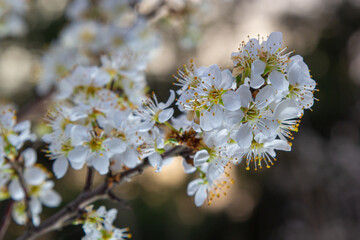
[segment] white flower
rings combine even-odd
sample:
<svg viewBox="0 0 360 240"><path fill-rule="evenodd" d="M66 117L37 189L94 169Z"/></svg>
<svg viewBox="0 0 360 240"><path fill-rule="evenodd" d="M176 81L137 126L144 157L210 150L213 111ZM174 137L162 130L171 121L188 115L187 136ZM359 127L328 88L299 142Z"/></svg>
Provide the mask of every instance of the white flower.
<svg viewBox="0 0 360 240"><path fill-rule="evenodd" d="M28 148L22 152L22 156L24 160L24 172L23 174L24 184L27 190L28 197L30 198L29 204L30 210L32 214L33 219L32 220L35 226L39 225L40 221L39 215L42 210L42 205L49 207L58 207L61 201L61 196L57 192L53 190L54 182L47 180L47 176L48 172L42 168L37 165L35 165L36 161L36 154L35 150ZM8 187L11 198L15 200L16 202L13 209L12 215L14 219L17 223L22 225L27 222L27 217L25 203L25 193L22 185L20 184L18 176L16 176L14 171L11 182Z"/></svg>
<svg viewBox="0 0 360 240"><path fill-rule="evenodd" d="M301 112L296 104L293 100L289 99L287 99L277 105L274 111L274 117L276 120L278 124L277 132L279 137L286 142L287 138L293 139L291 131L297 131L300 120L296 120L301 116Z"/></svg>
<svg viewBox="0 0 360 240"><path fill-rule="evenodd" d="M313 94L315 90L316 82L311 78L308 67L303 61L302 56L296 55L290 59L291 61L288 68L288 72L289 90L289 98L294 100L301 110L311 108L314 102L314 98Z"/></svg>
<svg viewBox="0 0 360 240"><path fill-rule="evenodd" d="M180 110L196 111L199 113L200 125L203 130L208 131L220 127L223 115L223 109L221 105L221 97L226 91L232 87L234 81L229 70L223 70L222 72L216 64L202 70L201 76L192 76L191 74L185 75L184 82L184 86L188 86L188 89L183 91L177 102ZM186 85L185 85L189 78L191 79L197 80Z"/></svg>
<svg viewBox="0 0 360 240"><path fill-rule="evenodd" d="M145 76L146 60L144 56L136 52L129 49L123 49L122 51L118 51L110 57L105 56L101 57L102 68L104 69L111 75L114 82L113 85L120 88L124 91L124 97L128 98L131 102L137 104L141 104L141 101L145 100L145 91L146 85Z"/></svg>
<svg viewBox="0 0 360 240"><path fill-rule="evenodd" d="M153 100L149 98L147 101L143 102L142 106L138 108L137 112L144 120L153 123L151 124L155 124L155 122L162 123L163 123L169 120L172 116L174 112L173 108L169 108L170 106L173 102L175 98L175 92L172 90L170 90L170 94L169 98L166 103L162 103L162 102L159 103L154 93L153 94Z"/></svg>
<svg viewBox="0 0 360 240"><path fill-rule="evenodd" d="M231 109L237 109L241 107L241 109L237 110L237 123L235 117L233 124L240 124L236 133L232 133L232 137L237 141L238 145L242 148L246 148L250 146L253 138L253 134L260 132L271 138L274 136L276 129L272 128L271 120L269 119L272 115L270 110L268 109L268 105L274 100L275 96L274 90L272 86L267 86L261 89L257 94L254 101L251 92L248 86L243 85L235 92L229 92L228 95L229 100L224 101L224 105L229 107Z"/></svg>
<svg viewBox="0 0 360 240"><path fill-rule="evenodd" d="M187 194L190 196L196 195L195 196L195 200L194 198L195 204L198 208L199 207L203 204L208 197L208 192L210 187L208 182L204 179L200 178L192 181L188 184L187 190Z"/></svg>
<svg viewBox="0 0 360 240"><path fill-rule="evenodd" d="M238 148L236 144L230 144L229 133L225 128L220 131L207 132L204 136L203 139L206 146L204 149L197 151L194 157L194 167L200 167L204 164L207 163L206 177L210 182L214 181L222 175L229 161L234 159L232 157Z"/></svg>
<svg viewBox="0 0 360 240"><path fill-rule="evenodd" d="M157 127L154 127L148 136L144 138L144 142L139 146L137 150L139 151L141 158L143 158L148 157L150 165L153 167L156 167L156 172L160 172L162 168L163 164L163 159L161 155L161 154L165 152L164 145L164 136Z"/></svg>
<svg viewBox="0 0 360 240"><path fill-rule="evenodd" d="M199 207L207 200L208 201L208 205L210 205L214 197L218 197L219 198L222 193L225 197L227 194L224 190L225 188L225 190L229 188L229 183L234 183L233 179L228 180L224 179L218 179L215 181L210 181L205 177L201 177L190 182L187 187L187 193L190 197L191 196L195 195L194 201L196 206Z"/></svg>
<svg viewBox="0 0 360 240"><path fill-rule="evenodd" d="M272 162L277 160L275 159L276 155L275 150L290 151L291 149L290 145L286 141L277 139L270 141L262 134L260 133L255 136L251 143L249 147L245 147L239 150L238 160L234 162L237 164L243 157L246 159L247 168L245 169L250 170L250 162L254 162L255 170L262 167L262 161L265 163L267 168L274 163Z"/></svg>
<svg viewBox="0 0 360 240"><path fill-rule="evenodd" d="M100 206L97 210L93 210L93 204L85 208L84 220L79 220L79 223L83 223L83 229L86 235L81 239L86 240L96 240L100 239L119 240L130 239L132 234L128 233L129 228L120 229L113 226L113 221L116 219L117 211L116 209L111 209L107 211L104 206Z"/></svg>
<svg viewBox="0 0 360 240"><path fill-rule="evenodd" d="M101 69L94 66L90 67L78 66L72 73L71 75L66 78L61 80L59 87L60 91L57 97L60 99L64 99L70 97L73 92L77 91L76 97L81 100L85 98L93 97L96 92L102 89L105 85L109 83L111 79L109 74Z"/></svg>
<svg viewBox="0 0 360 240"><path fill-rule="evenodd" d="M82 168L83 164L87 161L88 166L92 166L102 175L107 173L109 169L110 164L109 159L115 154L123 153L125 151L126 147L125 143L119 139L115 138L106 138L103 132L97 133L83 126L77 125L72 128L72 133L71 142L74 147L75 148L68 153L68 158L71 164L74 169L78 169Z"/></svg>

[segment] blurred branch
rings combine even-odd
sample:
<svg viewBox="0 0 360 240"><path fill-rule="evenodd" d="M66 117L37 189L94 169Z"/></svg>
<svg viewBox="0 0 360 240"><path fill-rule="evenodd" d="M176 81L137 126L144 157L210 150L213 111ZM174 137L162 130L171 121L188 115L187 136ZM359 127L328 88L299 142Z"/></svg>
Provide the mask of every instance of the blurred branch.
<svg viewBox="0 0 360 240"><path fill-rule="evenodd" d="M3 239L8 228L10 224L12 207L13 207L14 201L11 199L9 202L3 217L0 227L0 239Z"/></svg>
<svg viewBox="0 0 360 240"><path fill-rule="evenodd" d="M93 179L93 171L92 167L88 167L87 169L87 173L86 180L83 191L85 192L90 190L91 188L92 183Z"/></svg>
<svg viewBox="0 0 360 240"><path fill-rule="evenodd" d="M110 199L122 202L124 201L117 197L110 191L117 185L119 185L128 180L140 174L149 166L149 162L146 157L143 162L136 167L131 169L126 170L113 176L109 176L106 178L104 183L92 191L87 191L83 192L74 200L65 206L60 210L56 213L47 219L37 227L32 229L27 229L23 235L18 238L18 240L31 240L41 236L46 233L55 230L59 229L63 227L65 222L77 215L78 211L82 208L100 199ZM191 149L183 146L175 146L163 154L164 158L176 156L186 156L191 154Z"/></svg>
<svg viewBox="0 0 360 240"><path fill-rule="evenodd" d="M25 209L27 217L26 224L26 226L27 230L31 230L34 226L33 225L31 208L30 207L30 201L31 199L29 195L28 189L27 189L23 175L23 171L21 170L19 170L19 168L23 168L17 163L19 163L19 159L18 158L14 161L10 159L7 158L8 162L11 164L12 168L15 172L18 178L18 180L23 191L25 196L24 200L25 202Z"/></svg>

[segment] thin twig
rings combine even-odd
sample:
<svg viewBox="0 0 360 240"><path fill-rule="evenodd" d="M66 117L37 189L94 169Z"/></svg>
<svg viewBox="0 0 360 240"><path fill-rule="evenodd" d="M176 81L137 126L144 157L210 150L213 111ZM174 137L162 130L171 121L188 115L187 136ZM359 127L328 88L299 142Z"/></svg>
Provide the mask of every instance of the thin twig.
<svg viewBox="0 0 360 240"><path fill-rule="evenodd" d="M83 192L74 200L68 204L56 213L47 219L43 222L37 227L26 231L23 235L18 238L18 240L32 240L43 235L48 232L62 228L65 222L74 217L78 212L82 208L100 199L108 199L112 197L110 192L115 186L120 184L126 181L131 178L136 176L142 173L144 169L149 166L149 162L146 157L143 162L136 167L131 169L129 169L114 176L108 176L103 184L98 187L92 191ZM176 146L164 153L163 156L164 158L169 157L180 155L185 156L191 153L187 147Z"/></svg>
<svg viewBox="0 0 360 240"><path fill-rule="evenodd" d="M11 217L11 213L14 202L12 199L10 199L7 207L5 213L1 222L0 229L0 239L3 239L8 228L10 224Z"/></svg>
<svg viewBox="0 0 360 240"><path fill-rule="evenodd" d="M130 210L131 210L130 206L122 199L117 196L111 191L108 192L109 199L114 201L119 204L124 208Z"/></svg>
<svg viewBox="0 0 360 240"><path fill-rule="evenodd" d="M83 191L85 192L90 190L91 188L91 187L93 180L93 175L94 175L92 167L88 167L87 172L86 180Z"/></svg>
<svg viewBox="0 0 360 240"><path fill-rule="evenodd" d="M25 209L27 217L27 219L26 226L27 230L31 230L34 227L32 219L32 214L30 206L30 202L31 198L28 192L25 181L23 176L22 171L19 170L19 163L17 158L16 161L17 162L12 161L9 159L7 159L9 163L10 163L16 174L18 178L18 180L23 191L25 196L24 200L26 209Z"/></svg>

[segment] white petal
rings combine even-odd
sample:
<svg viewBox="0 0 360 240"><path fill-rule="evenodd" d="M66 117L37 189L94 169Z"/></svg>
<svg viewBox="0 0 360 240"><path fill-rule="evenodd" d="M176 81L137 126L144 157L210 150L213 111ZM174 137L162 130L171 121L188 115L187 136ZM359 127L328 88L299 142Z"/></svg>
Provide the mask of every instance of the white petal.
<svg viewBox="0 0 360 240"><path fill-rule="evenodd" d="M69 165L68 160L64 157L63 156L58 158L54 161L53 167L53 171L56 177L58 178L62 178L65 174L67 172L68 166Z"/></svg>
<svg viewBox="0 0 360 240"><path fill-rule="evenodd" d="M70 164L73 169L78 170L82 168L84 166L85 162L86 161L80 162L71 162L70 160Z"/></svg>
<svg viewBox="0 0 360 240"><path fill-rule="evenodd" d="M204 203L207 198L207 194L206 185L201 185L197 192L196 191L195 198L195 204L198 208L199 207Z"/></svg>
<svg viewBox="0 0 360 240"><path fill-rule="evenodd" d="M68 153L68 158L70 162L81 163L85 162L86 158L88 157L89 149L86 149L88 148L81 146L77 146L79 147L76 147Z"/></svg>
<svg viewBox="0 0 360 240"><path fill-rule="evenodd" d="M196 168L192 165L188 163L187 163L185 159L184 158L182 162L184 169L185 173L189 174L195 172L196 170Z"/></svg>
<svg viewBox="0 0 360 240"><path fill-rule="evenodd" d="M217 128L221 126L223 117L223 109L218 105L214 105L208 113L208 117L210 120L210 124L211 124L213 128Z"/></svg>
<svg viewBox="0 0 360 240"><path fill-rule="evenodd" d="M225 90L231 88L232 85L234 81L234 79L231 72L227 69L226 69L221 72L222 80L221 84L220 84L219 88L221 88Z"/></svg>
<svg viewBox="0 0 360 240"><path fill-rule="evenodd" d="M219 67L220 66L213 64L215 65L211 65L209 68L210 79L211 85L214 85L215 87L219 87L221 83L221 71Z"/></svg>
<svg viewBox="0 0 360 240"><path fill-rule="evenodd" d="M126 143L119 139L115 138L113 139L108 139L103 142L103 144L107 151L109 151L111 153L110 156L114 154L116 154L124 152L126 149Z"/></svg>
<svg viewBox="0 0 360 240"><path fill-rule="evenodd" d="M132 168L136 167L137 163L138 165L139 157L139 153L133 149L127 149L124 153L120 154L121 156L121 160L127 167Z"/></svg>
<svg viewBox="0 0 360 240"><path fill-rule="evenodd" d="M110 75L106 72L99 69L96 69L98 70L94 72L91 77L95 80L95 84L98 86L102 86L108 83L111 79Z"/></svg>
<svg viewBox="0 0 360 240"><path fill-rule="evenodd" d="M12 134L8 136L8 141L9 141L11 145L15 146L17 149L21 148L21 147L23 143L23 141L19 136Z"/></svg>
<svg viewBox="0 0 360 240"><path fill-rule="evenodd" d="M251 76L250 87L251 87L255 89L257 89L261 87L265 82L263 78L262 79L261 75L253 75Z"/></svg>
<svg viewBox="0 0 360 240"><path fill-rule="evenodd" d="M201 166L203 164L208 160L210 156L209 155L209 154L207 150L203 149L204 150L197 151L194 157L194 163L195 167Z"/></svg>
<svg viewBox="0 0 360 240"><path fill-rule="evenodd" d="M261 109L266 107L267 106L274 100L275 96L275 92L273 87L269 85L266 86L260 90L256 97L256 105L258 109Z"/></svg>
<svg viewBox="0 0 360 240"><path fill-rule="evenodd" d="M274 117L278 120L284 120L296 118L300 116L301 114L298 107L294 101L290 99L289 99L282 102L277 105L274 111Z"/></svg>
<svg viewBox="0 0 360 240"><path fill-rule="evenodd" d="M211 126L210 119L207 117L206 116L208 115L208 111L206 109L203 113L204 116L201 116L200 119L200 124L201 128L205 131L209 131L213 129L212 124Z"/></svg>
<svg viewBox="0 0 360 240"><path fill-rule="evenodd" d="M221 99L222 99L224 106L227 110L234 111L240 109L241 105L241 101L238 92L230 91L230 90L223 94Z"/></svg>
<svg viewBox="0 0 360 240"><path fill-rule="evenodd" d="M29 205L30 205L31 212L36 215L40 214L42 210L42 206L41 203L38 198L31 198Z"/></svg>
<svg viewBox="0 0 360 240"><path fill-rule="evenodd" d="M170 90L170 95L166 103L165 104L163 103L159 103L158 106L160 109L164 109L167 108L174 102L175 98L175 92L172 90Z"/></svg>
<svg viewBox="0 0 360 240"><path fill-rule="evenodd" d="M196 179L192 181L188 184L187 189L187 194L190 196L194 195L204 181L203 179Z"/></svg>
<svg viewBox="0 0 360 240"><path fill-rule="evenodd" d="M161 155L155 152L156 153L151 154L148 158L149 158L149 162L152 167L154 167L158 166L161 162L162 160Z"/></svg>
<svg viewBox="0 0 360 240"><path fill-rule="evenodd" d="M242 124L239 129L235 136L235 139L240 148L249 148L251 145L253 139L252 128L250 124L248 123L244 123L246 124Z"/></svg>
<svg viewBox="0 0 360 240"><path fill-rule="evenodd" d="M269 143L264 144L264 147L271 147L275 149L285 151L289 151L291 150L291 146L285 141L284 140L276 139Z"/></svg>
<svg viewBox="0 0 360 240"><path fill-rule="evenodd" d="M224 172L224 168L222 167L217 166L215 163L210 163L206 173L207 180L210 182L212 182L218 178L219 178L220 175Z"/></svg>
<svg viewBox="0 0 360 240"><path fill-rule="evenodd" d="M243 119L244 115L243 111L242 110L238 110L236 111L225 111L224 114L224 121L229 124L232 125L237 124Z"/></svg>
<svg viewBox="0 0 360 240"><path fill-rule="evenodd" d="M29 167L31 168L27 168L24 172L24 179L27 184L34 185L39 185L44 182L45 178L46 180L46 175L40 168L34 167Z"/></svg>
<svg viewBox="0 0 360 240"><path fill-rule="evenodd" d="M47 191L40 197L41 202L46 206L49 207L58 207L61 202L61 197L58 193L51 189Z"/></svg>
<svg viewBox="0 0 360 240"><path fill-rule="evenodd" d="M283 91L288 89L289 85L289 83L285 78L284 74L283 74L280 72L274 70L270 73L269 78L269 79L272 85L275 89Z"/></svg>
<svg viewBox="0 0 360 240"><path fill-rule="evenodd" d="M79 125L74 125L71 129L71 143L74 147L75 146L82 144L85 140L86 141L90 139L89 133L89 129L83 126Z"/></svg>
<svg viewBox="0 0 360 240"><path fill-rule="evenodd" d="M22 152L22 156L24 157L25 168L26 167L32 166L36 161L37 157L36 151L34 149L30 148L27 149Z"/></svg>
<svg viewBox="0 0 360 240"><path fill-rule="evenodd" d="M167 109L166 109L160 112L158 118L159 122L162 123L163 123L169 120L172 116L174 112L173 108L169 108Z"/></svg>
<svg viewBox="0 0 360 240"><path fill-rule="evenodd" d="M260 60L255 60L252 64L251 68L252 70L251 74L254 75L259 75L263 74L266 67L266 63Z"/></svg>
<svg viewBox="0 0 360 240"><path fill-rule="evenodd" d="M102 153L94 153L92 157L92 163L94 168L102 175L108 173L110 163L108 157L104 156L106 155Z"/></svg>
<svg viewBox="0 0 360 240"><path fill-rule="evenodd" d="M294 64L289 70L288 75L288 80L291 85L295 85L299 82L301 81L301 69L299 65L298 64Z"/></svg>
<svg viewBox="0 0 360 240"><path fill-rule="evenodd" d="M240 98L241 102L241 107L248 108L249 102L251 102L253 101L251 93L249 86L241 85L237 91L239 91Z"/></svg>
<svg viewBox="0 0 360 240"><path fill-rule="evenodd" d="M12 198L13 199L17 201L23 199L25 195L25 194L17 178L15 179L13 179L9 185L9 193Z"/></svg>
<svg viewBox="0 0 360 240"><path fill-rule="evenodd" d="M269 53L272 54L279 50L282 46L282 33L280 32L272 32L266 42L266 46L268 50Z"/></svg>
<svg viewBox="0 0 360 240"><path fill-rule="evenodd" d="M22 132L22 131L30 129L31 125L30 121L26 120L28 121L25 121L21 122L14 126L13 130L16 132Z"/></svg>

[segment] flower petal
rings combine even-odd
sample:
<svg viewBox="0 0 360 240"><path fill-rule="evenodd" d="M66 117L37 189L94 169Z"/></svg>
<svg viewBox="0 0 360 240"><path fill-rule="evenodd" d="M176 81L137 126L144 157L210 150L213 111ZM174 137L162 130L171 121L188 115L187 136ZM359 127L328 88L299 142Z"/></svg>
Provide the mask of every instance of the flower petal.
<svg viewBox="0 0 360 240"><path fill-rule="evenodd" d="M199 207L204 203L207 198L207 194L206 185L201 185L195 195L195 204L198 208Z"/></svg>
<svg viewBox="0 0 360 240"><path fill-rule="evenodd" d="M263 74L266 67L266 63L260 60L256 60L252 63L251 68L251 72L252 70L251 74L254 75L259 75Z"/></svg>
<svg viewBox="0 0 360 240"><path fill-rule="evenodd" d="M95 169L102 175L108 173L109 169L110 162L107 156L106 157L104 153L94 153L92 157L92 164Z"/></svg>
<svg viewBox="0 0 360 240"><path fill-rule="evenodd" d="M240 109L241 105L240 94L239 96L238 92L230 91L230 90L223 94L221 98L223 102L225 108L230 111L235 111L239 109Z"/></svg>
<svg viewBox="0 0 360 240"><path fill-rule="evenodd" d="M269 53L272 54L279 50L282 46L282 33L280 32L272 32L269 36L269 37L266 42L266 46L268 50Z"/></svg>
<svg viewBox="0 0 360 240"><path fill-rule="evenodd" d="M272 85L275 89L283 91L288 89L289 85L289 83L285 78L284 74L281 73L281 72L273 70L270 74L269 77L269 79Z"/></svg>
<svg viewBox="0 0 360 240"><path fill-rule="evenodd" d="M68 158L70 162L80 163L85 162L86 158L88 157L89 149L86 149L88 148L81 146L77 146L79 147L76 147L68 153Z"/></svg>
<svg viewBox="0 0 360 240"><path fill-rule="evenodd" d="M172 116L174 112L173 108L169 108L167 109L166 109L160 112L158 116L158 121L161 123L163 123L169 120Z"/></svg>
<svg viewBox="0 0 360 240"><path fill-rule="evenodd" d="M62 178L65 174L67 172L68 166L69 165L68 160L64 157L63 156L56 159L53 165L53 171L56 177L58 178Z"/></svg>
<svg viewBox="0 0 360 240"><path fill-rule="evenodd" d="M195 167L201 166L203 164L208 160L210 156L209 155L208 151L204 149L201 150L196 152L195 156L194 157L194 163Z"/></svg>
<svg viewBox="0 0 360 240"><path fill-rule="evenodd" d="M235 139L240 148L248 148L252 145L251 144L253 138L252 129L249 123L244 123L246 124L242 124L239 129L235 136Z"/></svg>
<svg viewBox="0 0 360 240"><path fill-rule="evenodd" d="M40 168L36 167L32 167L25 169L24 174L24 179L27 184L34 185L39 185L45 181L46 177L46 175Z"/></svg>
<svg viewBox="0 0 360 240"><path fill-rule="evenodd" d="M103 142L103 145L110 154L108 155L111 156L114 154L116 154L124 152L126 149L126 143L119 139L115 138L113 139L108 139Z"/></svg>
<svg viewBox="0 0 360 240"><path fill-rule="evenodd" d="M48 189L43 195L41 195L40 199L43 204L48 207L58 207L61 202L61 196L56 192L52 189Z"/></svg>
<svg viewBox="0 0 360 240"><path fill-rule="evenodd" d="M200 179L196 179L190 182L187 187L187 194L190 196L194 195L199 188L200 186L204 181L205 180L198 178Z"/></svg>
<svg viewBox="0 0 360 240"><path fill-rule="evenodd" d="M293 119L298 117L302 114L301 113L298 107L295 102L291 99L289 99L284 101L283 101L277 105L274 111L274 117L278 120L283 121L281 120Z"/></svg>
<svg viewBox="0 0 360 240"><path fill-rule="evenodd" d="M9 193L12 198L13 199L17 201L23 199L25 196L25 194L17 178L14 178L9 185Z"/></svg>
<svg viewBox="0 0 360 240"><path fill-rule="evenodd" d="M258 109L260 109L264 108L270 104L275 98L275 93L274 88L270 85L268 85L266 86L260 90L256 97L256 105Z"/></svg>
<svg viewBox="0 0 360 240"><path fill-rule="evenodd" d="M36 161L37 157L36 151L34 149L30 148L27 149L25 149L22 153L22 157L23 155L25 167L29 167L33 165Z"/></svg>

